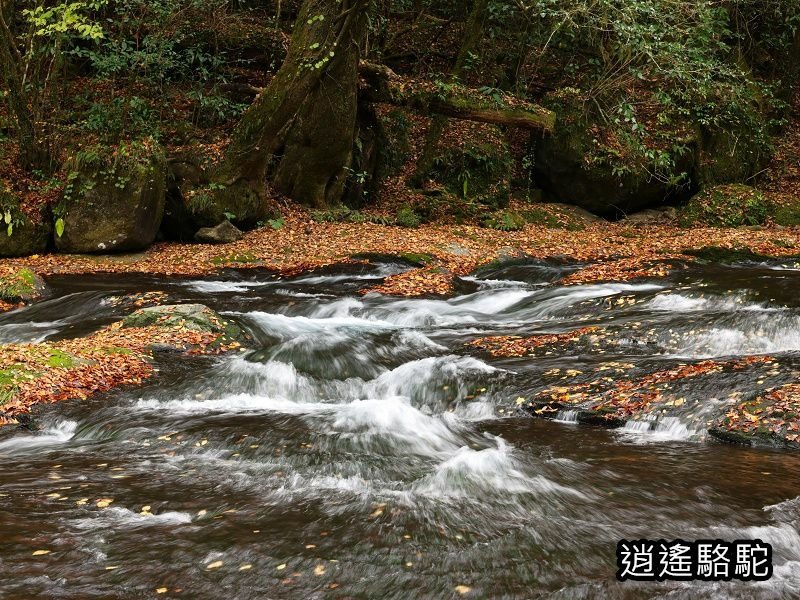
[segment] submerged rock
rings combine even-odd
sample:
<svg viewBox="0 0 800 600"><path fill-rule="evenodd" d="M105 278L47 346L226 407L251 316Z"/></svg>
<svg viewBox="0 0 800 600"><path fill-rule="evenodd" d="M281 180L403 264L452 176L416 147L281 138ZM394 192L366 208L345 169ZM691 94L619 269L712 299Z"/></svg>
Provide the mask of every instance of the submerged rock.
<svg viewBox="0 0 800 600"><path fill-rule="evenodd" d="M214 244L225 244L235 242L242 238L243 232L240 230L229 221L225 220L215 227L200 228L194 236L196 242Z"/></svg>
<svg viewBox="0 0 800 600"><path fill-rule="evenodd" d="M132 144L117 149L115 157L102 156L92 151L84 152L67 164L70 180L55 213L62 222L57 222L55 244L58 251L72 253L101 253L143 250L155 240L163 215L165 199L166 164L161 149Z"/></svg>

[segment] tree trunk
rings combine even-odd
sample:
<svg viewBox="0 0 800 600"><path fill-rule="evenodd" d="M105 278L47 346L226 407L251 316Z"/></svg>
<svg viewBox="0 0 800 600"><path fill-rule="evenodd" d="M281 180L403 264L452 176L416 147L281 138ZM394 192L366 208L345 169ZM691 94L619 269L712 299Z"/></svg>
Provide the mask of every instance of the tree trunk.
<svg viewBox="0 0 800 600"><path fill-rule="evenodd" d="M259 95L239 123L223 161L214 176L215 182L222 185L215 194L224 204L225 196L246 194L263 199L265 183L269 178L275 190L301 203L316 207L323 207L337 202L341 199L351 161L356 129L359 47L365 32L367 0L305 0L296 23L288 54L277 75Z"/></svg>
<svg viewBox="0 0 800 600"><path fill-rule="evenodd" d="M457 82L463 74L467 59L480 40L483 30L483 24L488 5L488 0L475 0L465 28L464 37L450 77L451 82ZM426 136L425 142L414 174L411 180L412 185L420 186L434 164L437 149L447 121L445 116L437 115L432 121Z"/></svg>

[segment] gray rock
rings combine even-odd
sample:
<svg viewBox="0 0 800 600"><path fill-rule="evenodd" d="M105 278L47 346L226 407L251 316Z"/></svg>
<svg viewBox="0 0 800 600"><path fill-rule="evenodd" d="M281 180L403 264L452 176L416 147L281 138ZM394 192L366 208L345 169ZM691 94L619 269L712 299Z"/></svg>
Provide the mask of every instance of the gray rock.
<svg viewBox="0 0 800 600"><path fill-rule="evenodd" d="M143 250L155 240L163 215L165 201L166 163L159 150L136 148L130 152L141 152L140 156L126 155L123 159L97 158L88 163L74 159L65 166L68 172L77 174L62 198L64 228L63 235L54 237L57 251L71 253L104 253Z"/></svg>
<svg viewBox="0 0 800 600"><path fill-rule="evenodd" d="M203 228L199 229L194 236L195 241L202 243L217 244L225 244L235 242L242 238L243 234L240 230L229 221L225 220L216 226Z"/></svg>
<svg viewBox="0 0 800 600"><path fill-rule="evenodd" d="M44 206L33 220L19 208L20 200L13 192L0 189L0 219L7 214L11 219L10 227L4 220L0 220L0 257L16 257L42 253L46 251L52 235L53 226L49 210Z"/></svg>

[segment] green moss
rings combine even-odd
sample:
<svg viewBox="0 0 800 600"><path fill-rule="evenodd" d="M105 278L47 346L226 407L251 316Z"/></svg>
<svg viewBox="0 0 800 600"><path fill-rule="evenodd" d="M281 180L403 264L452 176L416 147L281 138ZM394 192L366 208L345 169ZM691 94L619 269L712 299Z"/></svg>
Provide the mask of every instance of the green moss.
<svg viewBox="0 0 800 600"><path fill-rule="evenodd" d="M761 262L772 257L755 253L746 248L724 248L713 246L709 246L698 249L688 249L683 251L684 254L697 257L701 260L712 263L758 262Z"/></svg>
<svg viewBox="0 0 800 600"><path fill-rule="evenodd" d="M116 347L114 346L107 347L101 347L96 349L97 352L111 356L116 355L129 355L133 354L133 351L127 348Z"/></svg>
<svg viewBox="0 0 800 600"><path fill-rule="evenodd" d="M251 253L246 252L236 254L222 255L212 258L212 263L219 265L221 264L236 263L240 263L244 264L261 262L261 259Z"/></svg>
<svg viewBox="0 0 800 600"><path fill-rule="evenodd" d="M773 220L777 225L786 226L796 226L800 225L800 202L794 202L789 204L779 205L775 210Z"/></svg>
<svg viewBox="0 0 800 600"><path fill-rule="evenodd" d="M731 184L712 187L702 191L693 197L681 211L678 219L681 226L703 225L721 227L737 227L747 225L760 225L766 222L769 217L774 211L774 204L760 192L752 187L741 184Z"/></svg>
<svg viewBox="0 0 800 600"><path fill-rule="evenodd" d="M404 260L416 265L427 265L431 264L435 261L435 257L429 254L423 253L415 253L405 252L397 255Z"/></svg>
<svg viewBox="0 0 800 600"><path fill-rule="evenodd" d="M13 365L0 371L0 405L4 404L14 398L22 382L38 378L41 374L40 372L28 370L21 365Z"/></svg>
<svg viewBox="0 0 800 600"><path fill-rule="evenodd" d="M534 207L529 209L522 211L522 215L528 223L554 229L564 229L570 231L579 231L585 229L584 224L573 218L560 219L552 213L542 208Z"/></svg>
<svg viewBox="0 0 800 600"><path fill-rule="evenodd" d="M59 368L72 368L77 362L74 356L59 350L51 349L49 358L47 360L47 366Z"/></svg>
<svg viewBox="0 0 800 600"><path fill-rule="evenodd" d="M422 221L419 215L409 206L403 206L398 212L396 216L395 222L399 227L415 228L419 227Z"/></svg>

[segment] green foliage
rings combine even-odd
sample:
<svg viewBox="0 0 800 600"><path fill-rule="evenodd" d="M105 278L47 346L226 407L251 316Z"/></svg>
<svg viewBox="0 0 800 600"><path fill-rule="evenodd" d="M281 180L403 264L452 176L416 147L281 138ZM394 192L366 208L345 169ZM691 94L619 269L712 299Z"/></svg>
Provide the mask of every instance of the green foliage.
<svg viewBox="0 0 800 600"><path fill-rule="evenodd" d="M774 211L774 205L760 192L748 186L739 184L717 186L704 190L694 196L682 210L680 216L679 221L682 226L690 226L696 224L721 227L736 227L746 225L762 225Z"/></svg>
<svg viewBox="0 0 800 600"><path fill-rule="evenodd" d="M31 9L23 9L22 14L32 28L33 35L37 37L54 39L69 35L88 40L98 40L104 37L103 29L99 22L93 20L92 16L106 4L106 0L96 0L91 2L69 2L48 6L41 4Z"/></svg>
<svg viewBox="0 0 800 600"><path fill-rule="evenodd" d="M88 109L85 119L85 128L89 131L99 134L105 142L112 143L124 138L159 137L159 117L157 112L151 108L147 101L137 96L115 98L109 103L93 103Z"/></svg>
<svg viewBox="0 0 800 600"><path fill-rule="evenodd" d="M419 215L409 206L404 206L398 210L395 221L395 224L401 227L412 228L416 228L421 225L422 221Z"/></svg>

